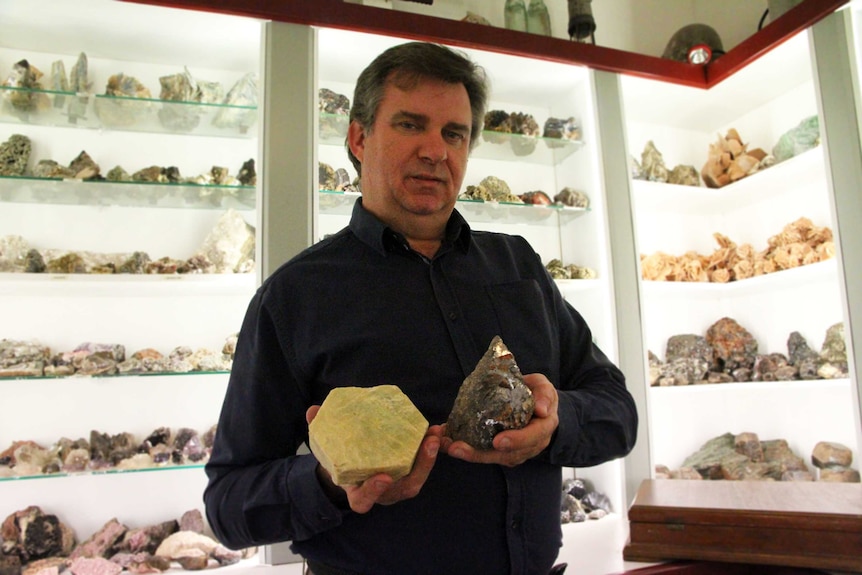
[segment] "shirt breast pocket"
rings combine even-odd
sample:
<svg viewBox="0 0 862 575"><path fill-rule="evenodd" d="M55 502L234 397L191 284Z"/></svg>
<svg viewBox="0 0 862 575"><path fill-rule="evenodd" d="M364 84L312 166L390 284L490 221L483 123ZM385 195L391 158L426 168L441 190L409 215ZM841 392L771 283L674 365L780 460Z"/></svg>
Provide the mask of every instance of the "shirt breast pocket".
<svg viewBox="0 0 862 575"><path fill-rule="evenodd" d="M486 292L491 302L496 318L502 340L514 355L522 373L542 372L547 374L552 363L556 348L555 327L556 323L552 310L536 280L522 280L486 286Z"/></svg>

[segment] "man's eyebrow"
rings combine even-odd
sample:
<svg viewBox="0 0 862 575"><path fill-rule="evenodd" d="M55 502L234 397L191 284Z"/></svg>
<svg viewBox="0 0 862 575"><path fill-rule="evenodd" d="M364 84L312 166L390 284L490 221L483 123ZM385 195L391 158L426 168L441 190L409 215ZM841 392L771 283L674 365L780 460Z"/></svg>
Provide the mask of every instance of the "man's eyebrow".
<svg viewBox="0 0 862 575"><path fill-rule="evenodd" d="M428 122L428 116L423 114L406 111L402 110L394 114L391 121L400 121L406 119L408 119L420 124L424 124ZM448 122L445 127L450 130L468 133L471 131L471 126L457 122Z"/></svg>
<svg viewBox="0 0 862 575"><path fill-rule="evenodd" d="M413 120L414 122L421 123L427 123L428 119L427 115L405 111L402 110L394 114L392 120L397 121L407 119Z"/></svg>

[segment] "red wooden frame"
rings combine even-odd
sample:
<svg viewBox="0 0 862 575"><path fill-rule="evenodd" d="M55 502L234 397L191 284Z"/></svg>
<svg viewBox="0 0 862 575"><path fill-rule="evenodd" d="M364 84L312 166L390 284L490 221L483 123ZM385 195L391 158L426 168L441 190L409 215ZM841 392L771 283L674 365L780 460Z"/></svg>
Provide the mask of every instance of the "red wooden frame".
<svg viewBox="0 0 862 575"><path fill-rule="evenodd" d="M631 75L706 89L726 78L792 36L846 4L850 0L805 0L719 58L705 65L693 65L615 49L475 24L367 6L336 0L123 0L129 2L214 12L309 25L354 30L413 39L422 39L468 48L474 48L584 66L594 69Z"/></svg>

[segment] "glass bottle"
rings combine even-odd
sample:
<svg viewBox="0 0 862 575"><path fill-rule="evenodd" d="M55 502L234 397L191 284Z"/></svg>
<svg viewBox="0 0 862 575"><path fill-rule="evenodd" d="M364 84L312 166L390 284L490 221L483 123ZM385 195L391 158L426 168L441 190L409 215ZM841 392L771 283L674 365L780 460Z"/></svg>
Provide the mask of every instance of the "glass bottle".
<svg viewBox="0 0 862 575"><path fill-rule="evenodd" d="M527 32L540 35L551 36L551 27L549 13L547 8L543 0L530 0L529 6L527 10L526 27Z"/></svg>
<svg viewBox="0 0 862 575"><path fill-rule="evenodd" d="M510 30L523 31L527 31L527 15L526 6L524 0L506 0L505 4L504 13L505 27Z"/></svg>

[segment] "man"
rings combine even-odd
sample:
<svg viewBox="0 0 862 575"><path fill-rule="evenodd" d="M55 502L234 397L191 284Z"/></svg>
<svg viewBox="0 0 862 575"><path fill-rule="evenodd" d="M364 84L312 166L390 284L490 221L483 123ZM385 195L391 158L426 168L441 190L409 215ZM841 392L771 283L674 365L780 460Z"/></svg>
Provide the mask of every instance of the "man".
<svg viewBox="0 0 862 575"><path fill-rule="evenodd" d="M231 376L210 461L205 499L208 519L220 541L235 548L289 540L317 575L358 573L369 575L548 574L560 549L561 466L592 466L628 453L634 445L638 415L621 373L594 344L583 318L565 302L533 249L522 238L472 230L454 208L472 146L478 140L488 91L482 70L461 54L437 45L417 42L397 46L381 54L358 78L347 141L349 154L361 177L361 192L348 227L299 254L265 281L251 302L241 330ZM331 388L374 385L397 384L431 423L409 475L397 481L381 473L356 486L338 488L311 454L295 455L308 435L307 426ZM463 379L471 372L495 334L512 350L536 401L535 415L526 428L499 433L492 450L480 451L445 437L445 422Z"/></svg>

